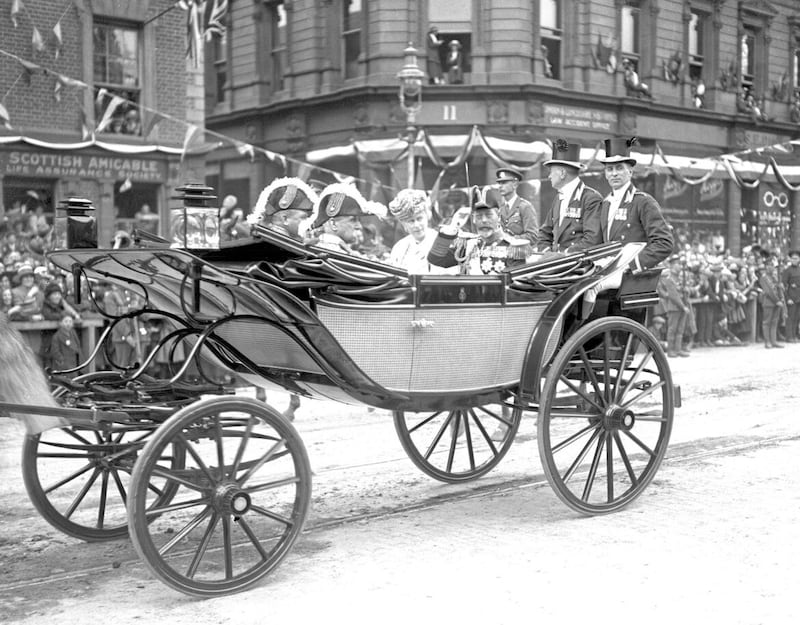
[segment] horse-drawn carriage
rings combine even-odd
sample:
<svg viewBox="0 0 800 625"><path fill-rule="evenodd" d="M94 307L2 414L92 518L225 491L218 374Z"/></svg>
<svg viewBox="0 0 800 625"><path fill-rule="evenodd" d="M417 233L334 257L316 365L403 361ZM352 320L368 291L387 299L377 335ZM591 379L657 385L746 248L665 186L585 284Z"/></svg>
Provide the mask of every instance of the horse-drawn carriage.
<svg viewBox="0 0 800 625"><path fill-rule="evenodd" d="M601 293L591 318L581 318L585 293L625 269L619 243L489 276L409 276L405 271L357 257L305 247L278 233L254 225L252 238L215 249L191 252L155 244L129 249L63 249L50 254L51 262L83 283L87 280L114 283L137 294L143 305L118 317L105 310L109 323L85 367L108 345L115 323L160 316L172 327L133 368L114 365L88 374L83 368L51 375L58 408L1 404L8 410L61 417L62 425L27 437L23 452L24 481L34 505L47 521L67 534L92 542L130 535L146 566L169 586L193 596L212 596L243 590L264 576L284 558L304 527L311 496L311 470L304 445L293 424L269 404L237 395L208 373L219 366L258 386L389 410L402 447L420 470L445 483L475 480L495 467L509 450L524 411L538 411L538 446L546 477L561 500L583 514L616 512L643 493L665 455L678 396L662 346L642 324L644 309L655 299L653 275L628 276L620 288ZM151 366L157 355L172 355L182 348L187 357L166 376L154 377Z"/></svg>

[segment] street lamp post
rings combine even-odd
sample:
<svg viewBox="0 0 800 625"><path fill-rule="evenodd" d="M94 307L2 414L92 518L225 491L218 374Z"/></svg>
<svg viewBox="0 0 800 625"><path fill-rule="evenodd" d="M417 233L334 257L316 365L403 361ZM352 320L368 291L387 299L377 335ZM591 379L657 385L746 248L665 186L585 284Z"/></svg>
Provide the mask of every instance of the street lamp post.
<svg viewBox="0 0 800 625"><path fill-rule="evenodd" d="M400 106L406 115L408 141L407 172L407 188L412 188L414 184L414 145L416 137L416 116L422 108L422 86L425 75L418 65L417 52L411 42L404 51L404 65L397 75L400 84L399 95Z"/></svg>

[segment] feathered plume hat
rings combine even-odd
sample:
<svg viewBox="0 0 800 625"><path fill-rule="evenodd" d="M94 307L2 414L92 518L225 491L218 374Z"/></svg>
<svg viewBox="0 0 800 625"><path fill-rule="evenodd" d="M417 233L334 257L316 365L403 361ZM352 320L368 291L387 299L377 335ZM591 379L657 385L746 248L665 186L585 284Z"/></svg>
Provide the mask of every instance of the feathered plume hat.
<svg viewBox="0 0 800 625"><path fill-rule="evenodd" d="M354 216L375 215L382 219L386 216L386 207L378 202L369 202L365 199L354 185L341 183L334 183L327 186L320 194L315 206L316 217L311 225L312 228L318 228L331 218L341 216Z"/></svg>
<svg viewBox="0 0 800 625"><path fill-rule="evenodd" d="M308 183L297 177L282 177L274 180L262 190L251 213L247 218L248 223L255 224L264 222L266 217L270 217L279 211L292 209L303 211L311 215L318 201L318 196Z"/></svg>

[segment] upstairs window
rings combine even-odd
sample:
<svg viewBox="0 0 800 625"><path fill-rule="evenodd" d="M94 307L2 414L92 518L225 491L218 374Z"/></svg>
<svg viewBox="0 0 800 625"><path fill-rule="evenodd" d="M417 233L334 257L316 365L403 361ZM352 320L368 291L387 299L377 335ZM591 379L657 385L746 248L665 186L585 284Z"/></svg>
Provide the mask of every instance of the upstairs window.
<svg viewBox="0 0 800 625"><path fill-rule="evenodd" d="M640 7L638 1L632 0L627 0L621 11L621 36L620 47L623 59L628 59L635 71L639 72L640 56Z"/></svg>
<svg viewBox="0 0 800 625"><path fill-rule="evenodd" d="M273 91L279 91L285 89L285 78L288 67L287 48L287 16L284 3L281 1L270 4L270 35L271 45L270 54L272 73L272 79Z"/></svg>
<svg viewBox="0 0 800 625"><path fill-rule="evenodd" d="M756 42L757 34L755 29L751 27L745 27L740 38L740 57L741 79L741 88L752 89L756 71Z"/></svg>
<svg viewBox="0 0 800 625"><path fill-rule="evenodd" d="M212 36L212 43L213 65L216 102L220 103L225 101L225 89L227 81L227 55L228 43L227 28L220 33L216 31Z"/></svg>
<svg viewBox="0 0 800 625"><path fill-rule="evenodd" d="M798 26L795 31L792 38L791 59L791 73L792 81L791 83L794 95L794 100L797 101L800 96L800 26Z"/></svg>
<svg viewBox="0 0 800 625"><path fill-rule="evenodd" d="M100 22L94 22L93 27L93 75L97 96L95 100L95 118L98 132L141 136L141 114L138 106L141 101L141 50L141 32L139 28L128 25Z"/></svg>
<svg viewBox="0 0 800 625"><path fill-rule="evenodd" d="M351 78L359 76L359 58L361 54L361 35L363 20L362 0L343 0L343 13L342 30L344 53L344 79Z"/></svg>
<svg viewBox="0 0 800 625"><path fill-rule="evenodd" d="M706 49L707 31L709 22L708 15L692 10L688 27L688 67L689 77L691 81L697 81L703 78L703 73L706 57Z"/></svg>
<svg viewBox="0 0 800 625"><path fill-rule="evenodd" d="M542 61L543 65L541 73L544 77L561 80L561 53L562 41L561 0L540 0L539 7L539 20Z"/></svg>

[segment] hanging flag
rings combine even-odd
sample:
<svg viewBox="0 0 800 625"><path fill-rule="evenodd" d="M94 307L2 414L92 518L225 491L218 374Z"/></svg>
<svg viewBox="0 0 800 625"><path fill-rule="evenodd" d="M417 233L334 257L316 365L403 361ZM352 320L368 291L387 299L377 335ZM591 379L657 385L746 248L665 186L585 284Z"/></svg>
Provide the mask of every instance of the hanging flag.
<svg viewBox="0 0 800 625"><path fill-rule="evenodd" d="M10 122L10 117L8 112L4 105L0 103L0 121L7 129L11 130L12 128Z"/></svg>
<svg viewBox="0 0 800 625"><path fill-rule="evenodd" d="M30 87L31 81L31 76L42 68L37 64L27 60L17 57L17 61L21 64L25 72L23 77L26 84Z"/></svg>
<svg viewBox="0 0 800 625"><path fill-rule="evenodd" d="M37 53L41 53L44 49L45 45L42 37L37 27L33 25L32 38L32 44L34 49Z"/></svg>
<svg viewBox="0 0 800 625"><path fill-rule="evenodd" d="M126 178L122 183L119 188L119 192L122 193L126 192L132 188L132 182L130 177L126 177Z"/></svg>
<svg viewBox="0 0 800 625"><path fill-rule="evenodd" d="M59 58L61 51L63 47L63 41L61 29L60 20L54 25L52 30L53 36L56 42L54 52L55 59Z"/></svg>
<svg viewBox="0 0 800 625"><path fill-rule="evenodd" d="M251 161L255 160L255 155L254 146L246 143L237 144L236 149L239 154L243 156L245 155L249 155Z"/></svg>
<svg viewBox="0 0 800 625"><path fill-rule="evenodd" d="M152 111L147 116L145 125L143 129L142 137L146 139L158 123L167 118L158 112Z"/></svg>
<svg viewBox="0 0 800 625"><path fill-rule="evenodd" d="M101 119L96 128L96 132L103 132L110 124L113 116L117 109L125 102L125 98L120 96L114 95L110 100L103 114Z"/></svg>
<svg viewBox="0 0 800 625"><path fill-rule="evenodd" d="M78 102L81 124L81 137L84 141L89 139L92 134L88 122L87 116L80 98L76 97L76 99Z"/></svg>
<svg viewBox="0 0 800 625"><path fill-rule="evenodd" d="M421 159L416 159L418 160L418 164L416 169L416 173L414 187L416 189L425 191L425 186L423 174L422 161Z"/></svg>
<svg viewBox="0 0 800 625"><path fill-rule="evenodd" d="M346 184L350 184L355 185L356 179L352 176L346 175L336 172L331 172L334 177L339 183Z"/></svg>
<svg viewBox="0 0 800 625"><path fill-rule="evenodd" d="M53 94L56 101L59 102L61 101L61 92L63 85L61 81L57 77L54 84L54 90Z"/></svg>
<svg viewBox="0 0 800 625"><path fill-rule="evenodd" d="M10 12L10 19L15 29L18 25L17 16L23 7L22 0L12 0Z"/></svg>
<svg viewBox="0 0 800 625"><path fill-rule="evenodd" d="M60 74L56 74L58 81L65 87L80 87L78 88L88 87L88 85L80 80L74 79L65 75Z"/></svg>
<svg viewBox="0 0 800 625"><path fill-rule="evenodd" d="M193 141L195 136L201 128L194 124L188 124L183 144L181 155L181 162L184 158L190 145Z"/></svg>
<svg viewBox="0 0 800 625"><path fill-rule="evenodd" d="M211 10L204 32L204 36L206 40L210 40L213 35L222 36L225 32L226 28L224 23L228 8L228 0L213 0L213 4Z"/></svg>
<svg viewBox="0 0 800 625"><path fill-rule="evenodd" d="M204 14L206 4L205 0L186 0L183 2L179 2L179 7L187 11L187 20L186 24L187 34L187 55L192 61L195 67L199 66L200 55L202 50L203 32L202 18Z"/></svg>

